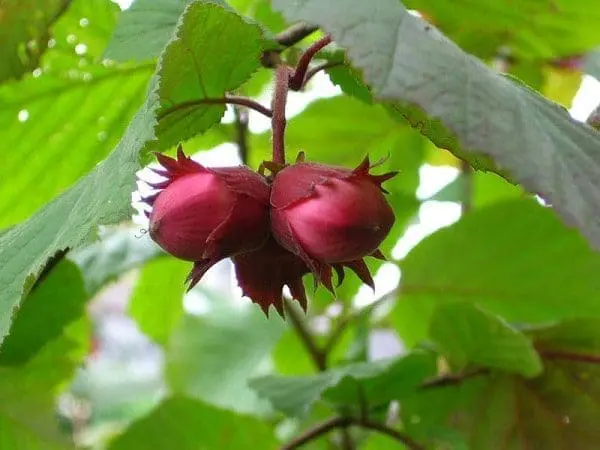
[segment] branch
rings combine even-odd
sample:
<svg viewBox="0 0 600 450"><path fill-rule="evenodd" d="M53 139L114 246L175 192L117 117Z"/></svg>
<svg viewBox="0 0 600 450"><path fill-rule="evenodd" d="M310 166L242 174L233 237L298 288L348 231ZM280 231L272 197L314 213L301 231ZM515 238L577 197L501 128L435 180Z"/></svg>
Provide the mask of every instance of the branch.
<svg viewBox="0 0 600 450"><path fill-rule="evenodd" d="M290 70L286 65L281 64L277 66L275 76L275 86L272 103L272 134L273 156L272 161L276 163L285 164L285 134L286 122L285 109L287 100L288 88L288 82Z"/></svg>
<svg viewBox="0 0 600 450"><path fill-rule="evenodd" d="M347 427L350 423L350 419L343 417L334 417L314 426L305 432L301 434L287 443L280 447L280 450L294 450L309 442L314 440L336 428L341 427Z"/></svg>
<svg viewBox="0 0 600 450"><path fill-rule="evenodd" d="M311 25L305 22L299 22L292 25L288 28L279 33L275 37L275 41L281 45L285 47L289 47L294 45L302 40L317 30L318 30L318 26Z"/></svg>
<svg viewBox="0 0 600 450"><path fill-rule="evenodd" d="M334 67L343 66L343 62L327 61L307 71L303 86L303 87L319 72Z"/></svg>
<svg viewBox="0 0 600 450"><path fill-rule="evenodd" d="M543 358L550 359L555 359L566 360L574 362L588 363L593 364L600 364L600 355L589 354L575 353L567 351L553 350L543 350L539 352Z"/></svg>
<svg viewBox="0 0 600 450"><path fill-rule="evenodd" d="M294 72L289 79L289 88L296 91L302 89L305 83L306 74L310 63L316 54L327 45L332 42L332 38L329 34L312 44L302 55L299 60Z"/></svg>
<svg viewBox="0 0 600 450"><path fill-rule="evenodd" d="M478 368L459 374L453 374L445 375L431 379L426 381L421 384L420 389L428 389L451 386L458 385L469 379L474 377L488 374L489 370L485 368Z"/></svg>
<svg viewBox="0 0 600 450"><path fill-rule="evenodd" d="M248 142L248 113L246 109L234 105L235 124L237 143L239 156L243 164L247 164L249 147Z"/></svg>
<svg viewBox="0 0 600 450"><path fill-rule="evenodd" d="M290 318L292 325L296 331L318 370L322 372L326 370L326 354L318 348L310 332L306 326L303 320L299 315L293 305L288 299L284 299L284 303L286 315Z"/></svg>
<svg viewBox="0 0 600 450"><path fill-rule="evenodd" d="M411 450L424 450L424 448L415 442L411 437L380 423L364 419L349 417L335 417L316 425L281 447L280 450L295 450L303 445L316 439L336 428L346 428L352 425L358 426L367 429L386 435L399 442Z"/></svg>
<svg viewBox="0 0 600 450"><path fill-rule="evenodd" d="M208 98L185 101L174 106L166 109L157 115L157 120L161 120L175 112L194 107L205 104L228 104L244 106L254 110L270 118L273 114L270 109L249 98L241 96L226 95L224 98Z"/></svg>

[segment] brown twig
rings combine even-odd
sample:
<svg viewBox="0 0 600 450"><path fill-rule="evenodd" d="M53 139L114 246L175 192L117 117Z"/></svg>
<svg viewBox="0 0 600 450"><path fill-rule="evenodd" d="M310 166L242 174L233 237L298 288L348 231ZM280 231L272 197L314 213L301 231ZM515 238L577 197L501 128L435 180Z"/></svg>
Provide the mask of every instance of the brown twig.
<svg viewBox="0 0 600 450"><path fill-rule="evenodd" d="M430 379L426 381L421 384L420 389L428 389L445 387L458 385L469 379L479 376L488 374L489 370L486 368L478 368L463 373L457 374L451 374L445 375Z"/></svg>
<svg viewBox="0 0 600 450"><path fill-rule="evenodd" d="M270 118L273 114L270 109L247 97L230 95L227 95L222 98L208 98L185 101L174 106L166 109L156 116L158 121L162 120L169 115L175 112L205 104L227 104L244 106L254 110Z"/></svg>
<svg viewBox="0 0 600 450"><path fill-rule="evenodd" d="M285 299L284 304L286 316L289 318L293 326L310 356L316 367L320 371L325 371L327 366L326 361L326 354L318 348L310 332L306 326L303 320L299 315L291 302L287 299Z"/></svg>
<svg viewBox="0 0 600 450"><path fill-rule="evenodd" d="M557 350L541 350L540 353L543 358L550 359L555 359L566 360L574 362L588 363L593 364L600 364L600 355L592 354L575 353L573 352Z"/></svg>
<svg viewBox="0 0 600 450"><path fill-rule="evenodd" d="M276 35L275 40L277 43L285 47L289 47L299 42L317 30L318 26L311 25L305 22L299 22L292 25L286 29Z"/></svg>
<svg viewBox="0 0 600 450"><path fill-rule="evenodd" d="M272 104L272 128L273 162L283 164L285 163L285 136L286 120L285 109L287 100L288 88L288 83L290 68L283 64L277 65L275 76L275 85Z"/></svg>
<svg viewBox="0 0 600 450"><path fill-rule="evenodd" d="M384 434L401 443L411 450L423 450L422 446L418 444L410 437L381 423L359 418L347 417L334 417L314 426L281 447L280 450L294 450L309 442L310 442L337 428L346 428L353 425L374 431Z"/></svg>
<svg viewBox="0 0 600 450"><path fill-rule="evenodd" d="M339 62L331 61L327 61L308 70L304 82L303 87L318 73L325 70L343 65L343 63L338 61Z"/></svg>

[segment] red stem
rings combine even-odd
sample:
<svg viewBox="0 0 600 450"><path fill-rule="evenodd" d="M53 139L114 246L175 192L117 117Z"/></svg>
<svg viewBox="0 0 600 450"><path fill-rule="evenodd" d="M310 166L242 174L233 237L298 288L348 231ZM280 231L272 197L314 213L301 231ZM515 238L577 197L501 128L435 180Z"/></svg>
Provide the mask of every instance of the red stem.
<svg viewBox="0 0 600 450"><path fill-rule="evenodd" d="M285 164L285 135L286 119L285 112L288 90L288 83L290 70L288 66L281 64L277 66L275 74L275 88L273 96L272 109L272 118L273 162L283 164Z"/></svg>
<svg viewBox="0 0 600 450"><path fill-rule="evenodd" d="M289 88L296 91L303 87L308 67L315 54L330 43L332 42L332 38L329 34L312 44L304 53L301 57L292 76L289 78Z"/></svg>
<svg viewBox="0 0 600 450"><path fill-rule="evenodd" d="M167 116L177 111L178 111L194 107L204 104L233 104L247 107L256 111L268 117L272 117L272 111L259 103L247 97L230 95L227 95L222 98L206 98L186 101L164 110L157 116L157 120L162 120Z"/></svg>

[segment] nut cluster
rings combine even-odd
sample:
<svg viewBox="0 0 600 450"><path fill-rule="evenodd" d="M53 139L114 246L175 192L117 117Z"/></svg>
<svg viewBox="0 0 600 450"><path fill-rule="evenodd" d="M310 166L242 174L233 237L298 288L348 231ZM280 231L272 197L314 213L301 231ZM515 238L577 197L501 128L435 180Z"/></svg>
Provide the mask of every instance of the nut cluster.
<svg viewBox="0 0 600 450"><path fill-rule="evenodd" d="M311 271L316 281L332 291L332 268L336 271L340 285L346 267L355 272L365 284L373 286L373 281L363 257L384 258L378 247L390 231L395 219L393 212L385 198L382 183L396 174L371 175L368 157L354 170L303 161L288 165L280 165L271 176L265 176L245 166L233 167L207 168L187 157L179 146L176 160L161 154L156 155L163 169L152 169L166 180L150 185L158 191L143 201L152 207L149 216L151 238L170 255L195 263L188 277L189 289L199 282L208 269L222 259L231 257L242 292L267 313L271 304L283 317L282 287L287 284L293 297L306 309L307 303L302 277Z"/></svg>

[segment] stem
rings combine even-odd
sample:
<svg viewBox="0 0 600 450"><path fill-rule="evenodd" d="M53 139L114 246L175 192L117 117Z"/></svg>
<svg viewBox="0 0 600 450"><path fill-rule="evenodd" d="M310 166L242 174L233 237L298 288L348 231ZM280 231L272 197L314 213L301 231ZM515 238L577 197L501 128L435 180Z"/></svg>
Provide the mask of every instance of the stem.
<svg viewBox="0 0 600 450"><path fill-rule="evenodd" d="M274 40L281 45L287 47L294 45L302 40L317 30L318 26L311 25L305 22L299 22L292 25L288 28L277 34Z"/></svg>
<svg viewBox="0 0 600 450"><path fill-rule="evenodd" d="M309 65L316 53L333 41L332 38L329 34L312 44L303 54L300 59L292 76L290 77L289 84L290 89L297 91L303 87Z"/></svg>
<svg viewBox="0 0 600 450"><path fill-rule="evenodd" d="M277 65L275 76L275 88L273 96L272 109L272 128L273 150L273 162L283 164L285 164L285 133L286 121L285 110L288 91L289 67L283 64Z"/></svg>
<svg viewBox="0 0 600 450"><path fill-rule="evenodd" d="M157 120L161 120L175 112L194 107L205 104L228 104L244 106L254 110L270 118L274 112L248 97L227 95L222 98L206 98L186 101L166 109L157 115Z"/></svg>
<svg viewBox="0 0 600 450"><path fill-rule="evenodd" d="M418 444L408 436L383 424L369 420L349 417L335 417L316 425L281 447L280 450L293 450L298 448L305 444L314 440L336 428L346 428L352 425L357 426L384 434L401 443L411 450L424 450L424 448Z"/></svg>
<svg viewBox="0 0 600 450"><path fill-rule="evenodd" d="M544 351L543 349L540 353L543 358L552 359L566 360L576 362L595 364L600 364L600 355L574 353L567 351L554 350L550 350Z"/></svg>
<svg viewBox="0 0 600 450"><path fill-rule="evenodd" d="M304 88L309 81L319 72L331 68L341 66L344 64L340 62L327 61L307 71L302 88Z"/></svg>
<svg viewBox="0 0 600 450"><path fill-rule="evenodd" d="M243 164L247 164L248 154L248 114L247 110L238 106L234 106L235 123L237 138L237 143L239 155L241 160Z"/></svg>
<svg viewBox="0 0 600 450"><path fill-rule="evenodd" d="M348 418L342 417L334 417L314 426L305 432L296 437L286 444L280 447L280 450L294 450L309 442L314 440L336 428L344 426L348 426L350 422Z"/></svg>
<svg viewBox="0 0 600 450"><path fill-rule="evenodd" d="M451 374L433 378L429 380L422 383L420 387L422 389L427 389L451 386L457 385L471 378L482 375L485 375L489 373L489 370L485 368L480 368L459 374Z"/></svg>
<svg viewBox="0 0 600 450"><path fill-rule="evenodd" d="M473 170L469 163L461 159L460 164L460 170L463 181L463 187L461 195L461 215L468 213L472 208L473 186Z"/></svg>
<svg viewBox="0 0 600 450"><path fill-rule="evenodd" d="M284 303L286 315L290 318L292 325L296 331L309 354L317 369L322 372L326 370L326 354L318 348L310 332L306 326L303 320L297 312L292 303L288 299L284 299Z"/></svg>

